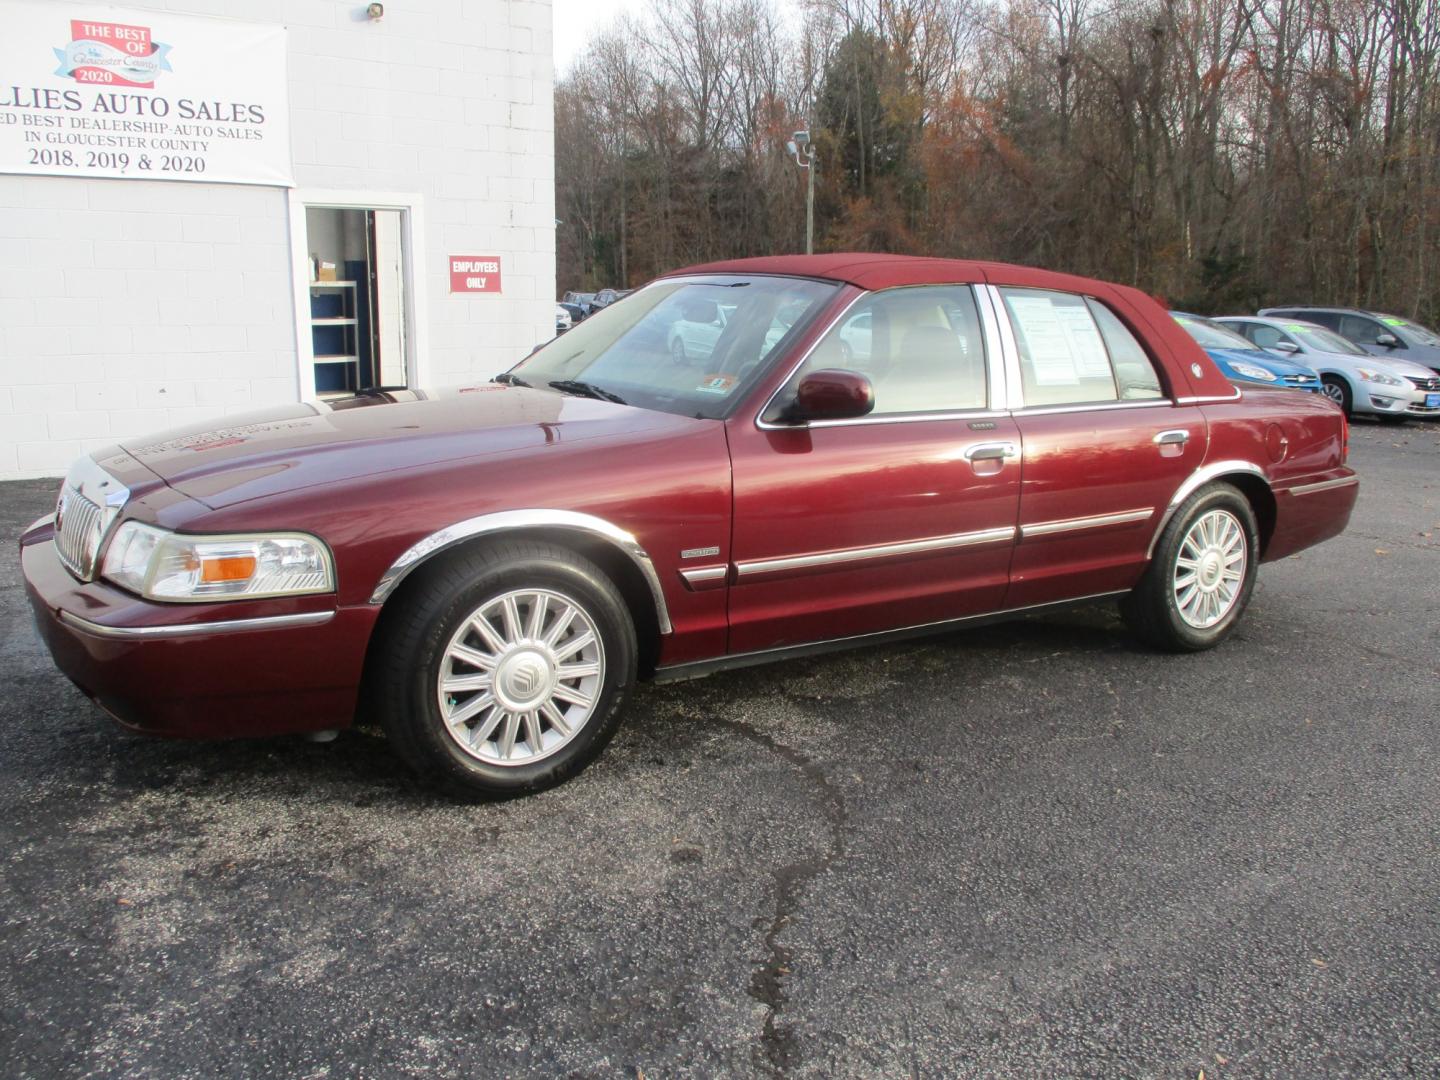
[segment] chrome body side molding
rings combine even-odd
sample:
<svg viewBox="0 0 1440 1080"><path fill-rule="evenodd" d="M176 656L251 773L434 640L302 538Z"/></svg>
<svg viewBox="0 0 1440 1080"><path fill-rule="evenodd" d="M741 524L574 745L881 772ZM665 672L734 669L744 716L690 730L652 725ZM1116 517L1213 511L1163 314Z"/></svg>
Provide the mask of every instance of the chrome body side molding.
<svg viewBox="0 0 1440 1080"><path fill-rule="evenodd" d="M1352 475L1307 484L1299 485L1287 489L1289 494L1295 496L1302 496L1358 484L1359 480L1358 476Z"/></svg>
<svg viewBox="0 0 1440 1080"><path fill-rule="evenodd" d="M96 623L61 609L58 613L60 621L86 634L113 639L146 640L243 631L268 630L319 625L334 619L335 611L325 611L276 616L167 625L129 626L113 626Z"/></svg>
<svg viewBox="0 0 1440 1080"><path fill-rule="evenodd" d="M1226 475L1241 473L1257 476L1269 486L1269 481L1262 469L1251 462L1239 460L1226 460L1197 468L1177 489L1157 525L1146 552L1147 559L1153 557L1154 550L1167 524L1181 504L1192 494L1205 484Z"/></svg>
<svg viewBox="0 0 1440 1080"><path fill-rule="evenodd" d="M420 540L399 556L378 581L369 599L370 604L381 604L410 573L430 557L461 542L481 536L525 529L543 529L579 532L599 538L624 553L638 569L647 584L654 603L660 632L667 635L673 631L664 594L652 559L632 534L601 518L573 511L550 509L523 509L492 513L455 523Z"/></svg>
<svg viewBox="0 0 1440 1080"><path fill-rule="evenodd" d="M833 566L891 556L921 553L991 543L1013 541L1016 531L1014 527L999 528L865 547L815 553L735 563L737 576L742 578L750 576L784 571Z"/></svg>
<svg viewBox="0 0 1440 1080"><path fill-rule="evenodd" d="M718 587L716 583L723 583L729 576L729 565L682 569L678 572L687 586L694 590L714 587Z"/></svg>
<svg viewBox="0 0 1440 1080"><path fill-rule="evenodd" d="M1023 539L1098 528L1147 520L1154 515L1154 508L1146 508L1094 516L1050 521L1021 526L1021 535Z"/></svg>
<svg viewBox="0 0 1440 1080"><path fill-rule="evenodd" d="M927 636L948 631L982 626L1029 614L1063 610L1124 595L1129 590L1118 590L1049 603L1008 609L896 629L727 656L664 667L655 671L654 682L663 683L703 677L721 671L850 649L855 647Z"/></svg>

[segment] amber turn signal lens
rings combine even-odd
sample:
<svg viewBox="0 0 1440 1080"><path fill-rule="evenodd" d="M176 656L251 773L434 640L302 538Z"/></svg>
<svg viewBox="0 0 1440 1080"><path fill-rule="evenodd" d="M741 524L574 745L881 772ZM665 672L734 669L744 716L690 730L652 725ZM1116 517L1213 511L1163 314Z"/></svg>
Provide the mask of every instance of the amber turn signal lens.
<svg viewBox="0 0 1440 1080"><path fill-rule="evenodd" d="M255 575L257 561L254 556L226 556L215 558L202 558L200 581L208 583L248 580Z"/></svg>

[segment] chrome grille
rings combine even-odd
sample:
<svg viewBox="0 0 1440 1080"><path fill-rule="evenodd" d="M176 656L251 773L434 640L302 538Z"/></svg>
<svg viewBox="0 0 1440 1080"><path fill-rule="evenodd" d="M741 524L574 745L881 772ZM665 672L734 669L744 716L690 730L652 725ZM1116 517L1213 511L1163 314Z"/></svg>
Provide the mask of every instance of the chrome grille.
<svg viewBox="0 0 1440 1080"><path fill-rule="evenodd" d="M1426 391L1440 391L1440 375L1425 377L1406 376L1419 389Z"/></svg>
<svg viewBox="0 0 1440 1080"><path fill-rule="evenodd" d="M129 498L129 490L108 474L89 456L76 460L63 484L57 499L55 521L55 543L57 555L69 571L83 581L92 581L96 574L98 558L105 538Z"/></svg>
<svg viewBox="0 0 1440 1080"><path fill-rule="evenodd" d="M1292 385L1307 385L1319 382L1315 377L1305 375L1293 374L1284 376L1282 381Z"/></svg>
<svg viewBox="0 0 1440 1080"><path fill-rule="evenodd" d="M104 517L103 509L67 485L61 490L56 509L56 550L62 562L74 574L84 580L90 580L94 571L94 563L103 529Z"/></svg>

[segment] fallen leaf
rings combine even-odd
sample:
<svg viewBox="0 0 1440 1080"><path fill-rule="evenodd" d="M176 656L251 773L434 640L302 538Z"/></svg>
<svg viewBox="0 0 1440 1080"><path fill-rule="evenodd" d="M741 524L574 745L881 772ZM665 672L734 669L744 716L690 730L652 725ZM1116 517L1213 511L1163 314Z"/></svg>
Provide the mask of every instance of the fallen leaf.
<svg viewBox="0 0 1440 1080"><path fill-rule="evenodd" d="M1328 966L1325 960L1318 958L1312 958L1312 964L1319 968L1323 969Z"/></svg>
<svg viewBox="0 0 1440 1080"><path fill-rule="evenodd" d="M133 901L126 898L118 898L116 902L119 906L128 907L133 906Z"/></svg>
<svg viewBox="0 0 1440 1080"><path fill-rule="evenodd" d="M1215 1059L1217 1064L1222 1066L1228 1064L1228 1058L1216 1052Z"/></svg>
<svg viewBox="0 0 1440 1080"><path fill-rule="evenodd" d="M1382 556L1386 556L1390 554L1389 550L1380 548L1375 549L1375 554Z"/></svg>

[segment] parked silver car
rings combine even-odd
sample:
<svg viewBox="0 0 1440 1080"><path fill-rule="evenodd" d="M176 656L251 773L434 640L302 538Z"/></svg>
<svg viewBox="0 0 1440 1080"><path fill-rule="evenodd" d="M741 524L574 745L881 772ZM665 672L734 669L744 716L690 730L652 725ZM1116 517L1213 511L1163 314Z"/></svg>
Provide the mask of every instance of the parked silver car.
<svg viewBox="0 0 1440 1080"><path fill-rule="evenodd" d="M1370 414L1392 423L1414 417L1440 417L1440 375L1426 366L1397 357L1376 357L1337 333L1318 324L1302 320L1255 316L1235 316L1215 319L1219 324L1241 334L1257 346L1280 355L1297 358L1320 373L1325 393L1348 413Z"/></svg>
<svg viewBox="0 0 1440 1080"><path fill-rule="evenodd" d="M1400 359L1424 365L1440 375L1440 336L1430 329L1403 317L1359 309L1313 307L1263 308L1256 314L1261 317L1302 320L1316 323L1341 335L1371 355L1390 361Z"/></svg>

